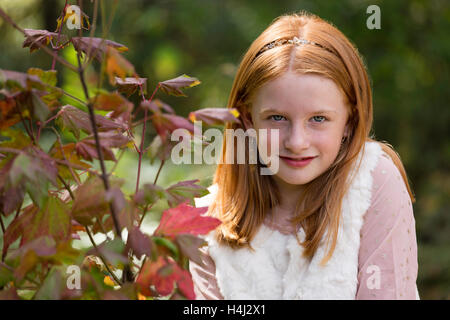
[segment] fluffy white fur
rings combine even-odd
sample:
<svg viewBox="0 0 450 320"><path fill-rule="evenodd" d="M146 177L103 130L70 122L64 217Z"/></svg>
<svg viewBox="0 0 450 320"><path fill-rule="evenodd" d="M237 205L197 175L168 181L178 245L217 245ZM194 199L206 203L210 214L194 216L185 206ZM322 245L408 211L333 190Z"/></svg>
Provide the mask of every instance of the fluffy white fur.
<svg viewBox="0 0 450 320"><path fill-rule="evenodd" d="M296 238L292 235L286 235L262 225L252 241L255 251L245 248L234 250L227 246L218 244L215 239L213 230L205 237L209 245L209 252L216 265L216 277L221 292L225 299L255 299L259 300L270 299L355 299L358 281L358 255L360 244L360 230L363 224L363 218L371 203L371 193L373 180L371 171L375 168L382 153L381 145L374 142L367 142L361 165L348 191L343 199L342 208L342 217L336 247L332 257L324 267L319 264L327 251L325 240L325 235L310 264L302 255L303 247L299 245ZM215 186L211 187L212 194L204 199L197 199L196 206L208 205L214 198ZM298 235L301 241L305 238L304 231L300 229Z"/></svg>

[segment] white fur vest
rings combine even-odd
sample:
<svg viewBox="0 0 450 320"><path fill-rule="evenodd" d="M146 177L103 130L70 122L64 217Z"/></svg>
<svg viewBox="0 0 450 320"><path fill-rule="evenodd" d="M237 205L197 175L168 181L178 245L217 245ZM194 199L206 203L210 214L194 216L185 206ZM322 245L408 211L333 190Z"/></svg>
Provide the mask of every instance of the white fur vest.
<svg viewBox="0 0 450 320"><path fill-rule="evenodd" d="M216 277L219 288L225 299L246 299L251 300L278 299L355 299L358 281L358 256L360 244L360 230L363 224L363 218L371 203L372 173L383 151L377 142L366 142L364 155L359 169L349 189L343 198L341 223L338 234L337 244L331 258L324 267L319 264L327 251L324 237L311 262L302 257L303 247L299 245L294 235L286 235L262 225L251 242L254 252L246 248L235 250L227 246L218 244L214 237L214 230L205 237L209 246L209 253L216 265ZM198 200L213 201L213 193L207 196ZM298 232L299 239L303 241L305 234L302 228ZM197 206L208 205L203 201L196 201Z"/></svg>

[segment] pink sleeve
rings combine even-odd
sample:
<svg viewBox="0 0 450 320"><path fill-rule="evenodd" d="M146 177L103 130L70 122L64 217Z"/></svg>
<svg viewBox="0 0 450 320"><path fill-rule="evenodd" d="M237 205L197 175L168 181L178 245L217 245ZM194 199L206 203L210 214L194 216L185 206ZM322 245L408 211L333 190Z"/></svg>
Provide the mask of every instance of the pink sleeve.
<svg viewBox="0 0 450 320"><path fill-rule="evenodd" d="M200 248L201 255L201 259L203 263L203 267L197 264L192 261L189 261L189 268L192 278L194 285L194 291L196 296L196 300L222 300L224 299L220 292L215 275L215 264L213 260L209 255L207 251L207 247L202 247L204 248Z"/></svg>
<svg viewBox="0 0 450 320"><path fill-rule="evenodd" d="M416 283L418 270L417 253L417 245L415 229L415 221L411 201L401 174L388 155L383 154L373 174L372 203L364 218L364 222L361 232L361 243L359 253L359 262L358 287L356 299L418 299Z"/></svg>

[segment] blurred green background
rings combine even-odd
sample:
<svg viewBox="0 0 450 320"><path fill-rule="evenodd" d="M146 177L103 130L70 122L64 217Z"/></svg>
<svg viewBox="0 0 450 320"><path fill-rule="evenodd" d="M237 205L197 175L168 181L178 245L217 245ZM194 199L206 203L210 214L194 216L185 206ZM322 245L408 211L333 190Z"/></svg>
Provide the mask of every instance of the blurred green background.
<svg viewBox="0 0 450 320"><path fill-rule="evenodd" d="M377 139L391 143L401 156L417 201L414 205L419 261L418 289L422 299L450 299L450 171L450 131L449 84L450 38L450 2L445 0L346 1L302 1L298 0L254 1L231 0L149 1L128 0L117 2L109 39L125 44L130 50L123 55L134 64L139 75L148 78L148 94L152 93L157 83L185 73L202 81L201 85L184 91L189 98L177 98L158 92L156 96L173 107L179 115L186 116L192 110L209 107L225 107L237 67L244 53L255 38L279 15L305 9L333 23L357 46L367 65L374 91L374 131ZM0 0L0 6L23 28L56 30L56 20L64 5L64 0ZM51 58L41 51L30 54L28 49L21 49L24 36L0 19L0 68L25 72L31 66L50 70ZM175 166L168 163L163 169L159 180L164 187L181 180L198 179L206 186L211 183L214 167L205 165ZM137 153L126 153L115 173L127 179L126 191L133 192L137 165ZM59 82L64 89L75 96L83 98L77 75L64 69L58 64ZM367 7L376 3L381 9L381 30L370 30L366 27ZM141 183L152 182L160 163L151 164L145 157ZM50 147L55 138L51 131L43 131L42 146ZM64 49L62 53L66 59L75 63L73 50ZM148 215L147 228L156 227L157 216ZM92 16L92 3L84 0L83 9L88 15ZM115 1L106 1L108 16L113 10ZM155 133L151 129L145 139L148 144ZM101 36L101 16L95 36ZM91 71L88 81L95 83L95 74ZM64 102L74 104L71 99Z"/></svg>

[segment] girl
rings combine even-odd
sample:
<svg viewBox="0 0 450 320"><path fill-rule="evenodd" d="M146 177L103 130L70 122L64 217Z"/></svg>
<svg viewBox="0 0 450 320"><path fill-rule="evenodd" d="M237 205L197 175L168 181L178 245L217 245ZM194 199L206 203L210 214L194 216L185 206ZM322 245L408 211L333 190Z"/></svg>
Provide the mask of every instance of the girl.
<svg viewBox="0 0 450 320"><path fill-rule="evenodd" d="M399 157L390 145L376 141L370 135L372 124L372 94L366 70L357 50L343 34L333 26L316 16L303 12L279 17L254 41L243 58L232 87L228 107L238 108L242 123L227 124L226 129L256 129L258 144L277 145L279 165L274 175L261 175L260 169L269 165L265 161L252 164L225 163L227 152L227 136L224 137L221 161L217 168L209 195L196 200L196 206L208 206L208 214L219 218L223 223L206 237L208 246L202 248L202 264L189 263L197 299L419 299L416 285L417 271L417 249L412 205L415 201L404 169ZM278 135L269 135L264 141L259 134L261 129L276 130Z"/></svg>

